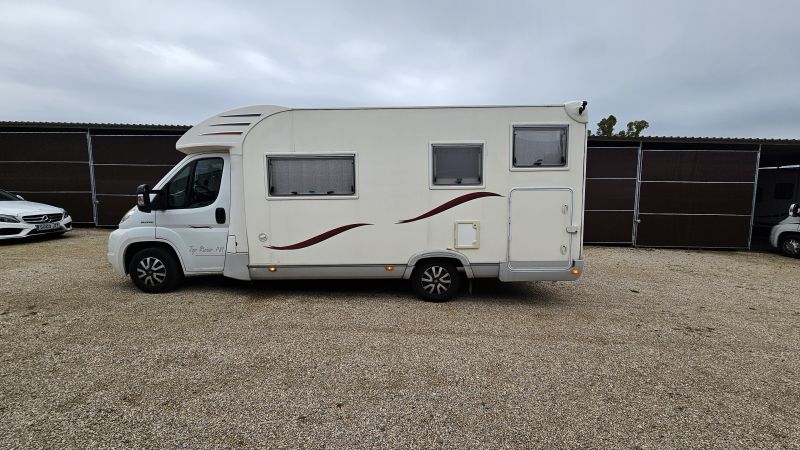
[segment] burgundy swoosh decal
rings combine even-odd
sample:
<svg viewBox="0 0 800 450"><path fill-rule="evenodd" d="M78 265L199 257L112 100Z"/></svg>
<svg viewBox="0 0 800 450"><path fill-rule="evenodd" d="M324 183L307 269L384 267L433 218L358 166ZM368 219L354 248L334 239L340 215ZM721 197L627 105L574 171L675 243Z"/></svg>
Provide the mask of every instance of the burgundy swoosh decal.
<svg viewBox="0 0 800 450"><path fill-rule="evenodd" d="M452 208L466 202L480 198L487 197L502 197L502 195L490 192L475 192L460 196L445 203L423 214L413 218L399 221L397 224L401 224L408 223L430 217Z"/></svg>
<svg viewBox="0 0 800 450"><path fill-rule="evenodd" d="M351 229L363 226L372 225L367 223L357 223L342 226L328 231L303 241L293 244L285 246L264 246L267 248L275 250L291 250L303 248L316 244Z"/></svg>

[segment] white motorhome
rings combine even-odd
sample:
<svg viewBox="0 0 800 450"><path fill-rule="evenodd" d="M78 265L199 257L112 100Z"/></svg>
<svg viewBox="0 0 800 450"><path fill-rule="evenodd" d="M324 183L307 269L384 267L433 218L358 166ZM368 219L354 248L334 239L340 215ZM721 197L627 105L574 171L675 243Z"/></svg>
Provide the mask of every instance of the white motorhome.
<svg viewBox="0 0 800 450"><path fill-rule="evenodd" d="M769 240L771 245L785 255L791 257L800 258L800 205L794 203L790 205L788 216L771 228Z"/></svg>
<svg viewBox="0 0 800 450"><path fill-rule="evenodd" d="M587 122L586 101L542 106L293 109L275 106L252 106L221 113L191 128L177 143L177 149L188 155L151 190L143 184L137 191L137 207L127 213L109 239L108 259L117 272L128 275L145 292L162 292L175 288L183 276L221 274L239 280L409 278L414 291L425 300L444 301L457 294L464 278L498 278L503 281L577 280L583 269L582 233Z"/></svg>

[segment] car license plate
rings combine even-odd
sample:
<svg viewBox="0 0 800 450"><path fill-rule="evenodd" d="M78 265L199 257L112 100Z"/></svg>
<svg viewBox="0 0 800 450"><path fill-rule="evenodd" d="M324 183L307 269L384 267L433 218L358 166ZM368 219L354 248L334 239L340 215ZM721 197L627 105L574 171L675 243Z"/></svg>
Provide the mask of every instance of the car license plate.
<svg viewBox="0 0 800 450"><path fill-rule="evenodd" d="M36 225L36 230L39 231L52 230L57 229L61 226L57 223L42 223L44 224L40 224Z"/></svg>

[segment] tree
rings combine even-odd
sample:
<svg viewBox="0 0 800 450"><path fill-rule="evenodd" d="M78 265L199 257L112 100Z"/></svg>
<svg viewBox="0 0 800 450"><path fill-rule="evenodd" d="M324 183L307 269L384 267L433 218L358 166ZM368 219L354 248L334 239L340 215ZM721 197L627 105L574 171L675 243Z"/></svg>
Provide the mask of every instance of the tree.
<svg viewBox="0 0 800 450"><path fill-rule="evenodd" d="M600 120L597 125L598 125L597 136L612 136L614 128L617 122L617 118L613 115L609 115L608 117Z"/></svg>
<svg viewBox="0 0 800 450"><path fill-rule="evenodd" d="M627 124L627 129L626 136L631 137L639 137L642 131L649 127L649 123L644 120L638 120L636 121L632 121Z"/></svg>
<svg viewBox="0 0 800 450"><path fill-rule="evenodd" d="M608 136L631 137L639 137L642 132L649 127L649 122L643 120L639 120L628 122L626 131L622 130L615 134L614 130L617 120L614 115L610 115L606 118L602 119L598 122L597 136ZM588 134L592 135L591 130Z"/></svg>

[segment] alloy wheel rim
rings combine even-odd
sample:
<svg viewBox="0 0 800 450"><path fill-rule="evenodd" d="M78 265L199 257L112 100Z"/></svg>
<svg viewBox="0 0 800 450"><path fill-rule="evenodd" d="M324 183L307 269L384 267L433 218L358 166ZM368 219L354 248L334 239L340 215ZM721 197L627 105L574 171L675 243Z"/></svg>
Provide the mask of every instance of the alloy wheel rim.
<svg viewBox="0 0 800 450"><path fill-rule="evenodd" d="M423 290L429 294L440 295L447 292L450 288L452 281L450 273L443 266L431 266L424 271L421 278Z"/></svg>
<svg viewBox="0 0 800 450"><path fill-rule="evenodd" d="M146 257L140 261L137 267L137 276L146 286L155 286L163 283L167 276L167 272L165 264L157 258L153 257Z"/></svg>
<svg viewBox="0 0 800 450"><path fill-rule="evenodd" d="M786 252L793 255L796 255L800 253L800 240L792 238L793 239L788 239L784 242L783 247Z"/></svg>

